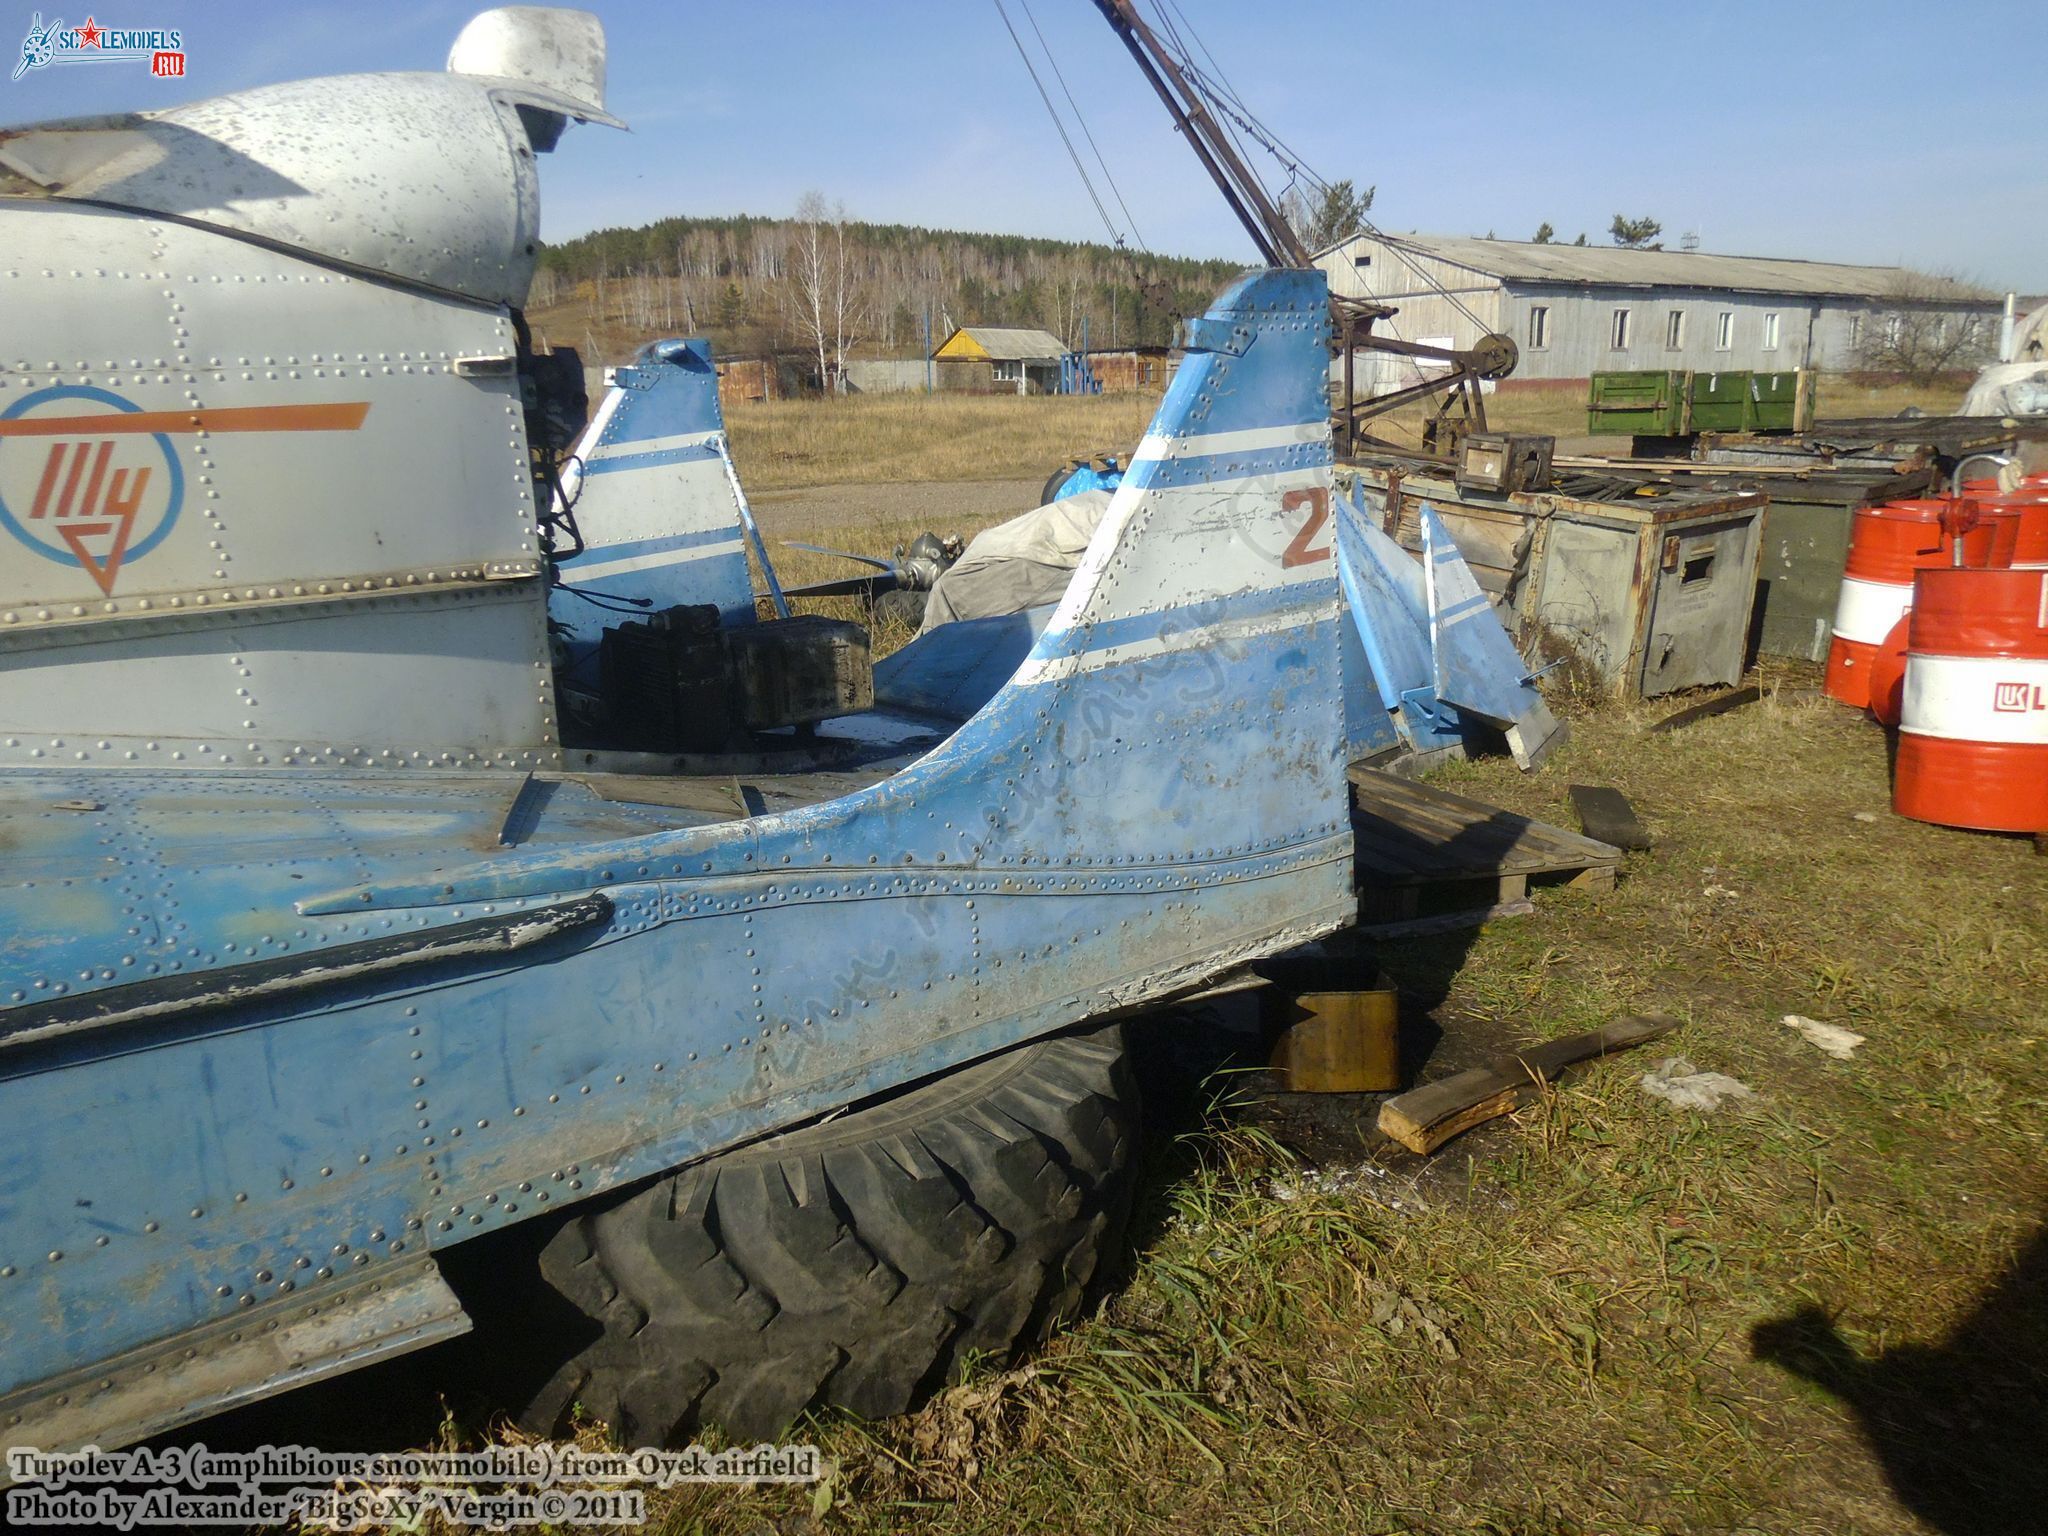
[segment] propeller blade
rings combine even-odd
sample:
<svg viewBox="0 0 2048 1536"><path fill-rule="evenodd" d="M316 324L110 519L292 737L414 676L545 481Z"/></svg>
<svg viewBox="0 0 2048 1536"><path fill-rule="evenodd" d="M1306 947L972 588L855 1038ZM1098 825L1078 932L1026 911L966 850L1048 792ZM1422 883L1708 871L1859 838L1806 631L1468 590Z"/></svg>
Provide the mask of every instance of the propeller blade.
<svg viewBox="0 0 2048 1536"><path fill-rule="evenodd" d="M894 570L889 561L801 542L784 540L785 547L848 559L871 566L882 571Z"/></svg>
<svg viewBox="0 0 2048 1536"><path fill-rule="evenodd" d="M863 575L825 581L799 586L784 586L784 594L788 597L862 596L871 600L884 592L895 590L899 584L895 571L885 570L873 575Z"/></svg>

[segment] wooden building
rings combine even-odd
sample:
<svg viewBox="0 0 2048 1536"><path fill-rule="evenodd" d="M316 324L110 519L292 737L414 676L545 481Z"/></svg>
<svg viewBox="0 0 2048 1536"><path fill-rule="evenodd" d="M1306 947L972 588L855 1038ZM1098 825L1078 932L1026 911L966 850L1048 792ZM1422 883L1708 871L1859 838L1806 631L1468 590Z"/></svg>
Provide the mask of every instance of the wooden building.
<svg viewBox="0 0 2048 1536"><path fill-rule="evenodd" d="M1023 394L1055 393L1059 390L1061 359L1067 350L1057 337L1040 328L969 326L957 328L934 352L933 357L942 364L938 379L939 388ZM949 367L945 364L966 364L972 367Z"/></svg>
<svg viewBox="0 0 2048 1536"><path fill-rule="evenodd" d="M1176 363L1170 348L1158 345L1093 349L1086 354L1087 366L1105 394L1163 391Z"/></svg>

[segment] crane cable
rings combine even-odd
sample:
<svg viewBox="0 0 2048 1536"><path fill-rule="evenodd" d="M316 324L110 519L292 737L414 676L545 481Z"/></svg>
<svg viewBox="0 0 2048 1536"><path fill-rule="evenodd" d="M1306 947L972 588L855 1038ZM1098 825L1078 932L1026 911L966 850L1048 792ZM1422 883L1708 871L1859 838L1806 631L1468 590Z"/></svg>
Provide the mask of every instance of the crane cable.
<svg viewBox="0 0 2048 1536"><path fill-rule="evenodd" d="M1124 250L1127 242L1110 217L1073 143L1070 135L1005 9L1002 0L992 1L1022 59L1085 188L1115 247Z"/></svg>
<svg viewBox="0 0 2048 1536"><path fill-rule="evenodd" d="M1094 138L1084 115L1076 102L1053 53L1037 23L1028 0L1018 0L1070 107L1074 117L1089 145L1136 244L1150 255L1149 249Z"/></svg>
<svg viewBox="0 0 2048 1536"><path fill-rule="evenodd" d="M1225 78L1220 64L1175 0L1151 0L1166 33L1180 54L1176 62L1219 115L1237 124L1293 176L1301 178L1326 195L1331 185L1252 113ZM1422 283L1452 306L1483 337L1491 328L1447 286L1427 272L1407 251L1361 214L1358 218L1363 231L1379 242ZM1213 78L1195 63L1188 39L1192 39L1216 73ZM1177 15L1181 26L1175 27L1173 17Z"/></svg>

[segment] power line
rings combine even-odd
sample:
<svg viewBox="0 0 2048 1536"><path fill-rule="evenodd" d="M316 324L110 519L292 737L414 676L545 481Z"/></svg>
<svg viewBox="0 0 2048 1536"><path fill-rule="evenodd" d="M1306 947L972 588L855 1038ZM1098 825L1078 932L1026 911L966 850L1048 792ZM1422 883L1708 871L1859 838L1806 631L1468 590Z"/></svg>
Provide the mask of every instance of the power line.
<svg viewBox="0 0 2048 1536"><path fill-rule="evenodd" d="M1326 196L1332 186L1248 108L1225 76L1219 61L1175 0L1151 0L1165 32L1180 55L1176 62L1203 96L1213 112L1238 125L1294 177L1300 177ZM1362 231L1380 242L1414 277L1451 305L1482 336L1489 328L1467 304L1361 214L1359 220ZM1213 78L1194 62L1190 38L1214 71Z"/></svg>
<svg viewBox="0 0 2048 1536"><path fill-rule="evenodd" d="M1183 38L1164 0L1153 0L1153 8L1162 30L1176 54L1175 62L1197 91L1219 131L1228 141L1237 158L1261 194L1269 203L1273 201L1270 191L1250 164L1243 145L1229 119L1234 115L1226 111L1222 122L1216 120L1216 92L1194 65L1192 50Z"/></svg>

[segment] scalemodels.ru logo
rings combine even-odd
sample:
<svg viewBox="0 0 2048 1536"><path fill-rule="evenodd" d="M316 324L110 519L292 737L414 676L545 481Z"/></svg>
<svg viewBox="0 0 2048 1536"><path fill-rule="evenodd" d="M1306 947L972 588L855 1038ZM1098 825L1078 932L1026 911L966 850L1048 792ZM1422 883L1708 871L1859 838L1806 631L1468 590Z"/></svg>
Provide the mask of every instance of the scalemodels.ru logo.
<svg viewBox="0 0 2048 1536"><path fill-rule="evenodd" d="M10 80L18 81L28 71L59 65L127 62L146 63L152 76L164 78L184 77L186 61L182 32L176 29L102 27L90 15L82 25L68 28L60 17L45 27L38 11L21 45L21 57Z"/></svg>

